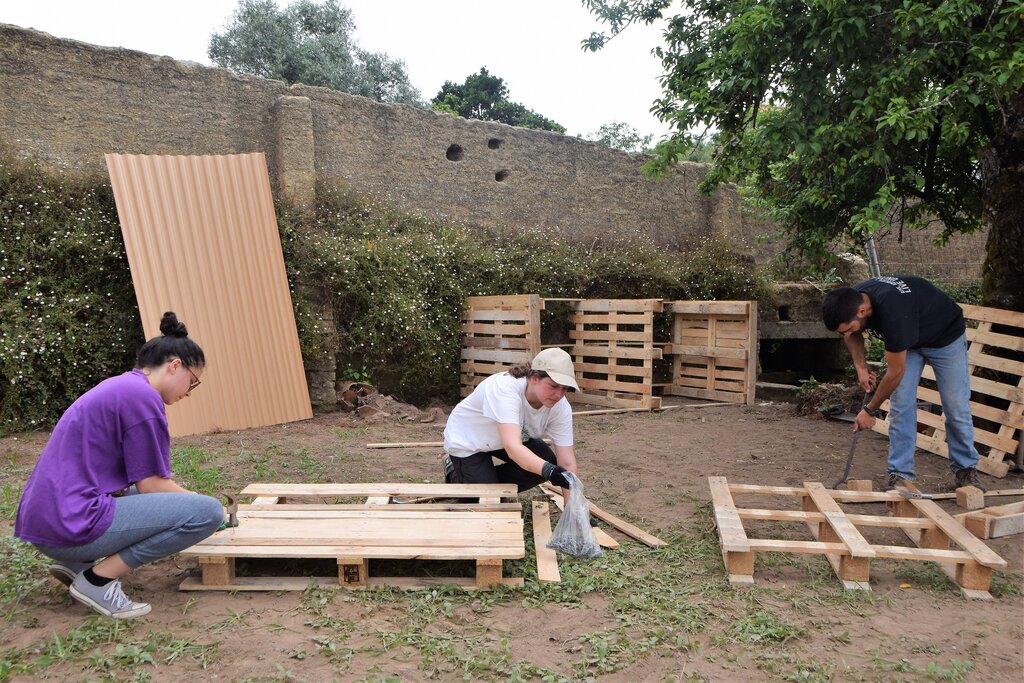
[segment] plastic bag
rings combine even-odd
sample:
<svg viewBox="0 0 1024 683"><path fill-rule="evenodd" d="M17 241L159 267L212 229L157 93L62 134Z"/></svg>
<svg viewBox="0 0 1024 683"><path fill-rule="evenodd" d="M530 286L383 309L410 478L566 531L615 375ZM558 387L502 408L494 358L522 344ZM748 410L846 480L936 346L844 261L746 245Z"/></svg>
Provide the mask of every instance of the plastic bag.
<svg viewBox="0 0 1024 683"><path fill-rule="evenodd" d="M590 521L589 504L584 494L584 488L580 479L570 472L564 473L571 486L564 509L547 545L548 548L565 553L579 559L586 559L604 555L596 539Z"/></svg>

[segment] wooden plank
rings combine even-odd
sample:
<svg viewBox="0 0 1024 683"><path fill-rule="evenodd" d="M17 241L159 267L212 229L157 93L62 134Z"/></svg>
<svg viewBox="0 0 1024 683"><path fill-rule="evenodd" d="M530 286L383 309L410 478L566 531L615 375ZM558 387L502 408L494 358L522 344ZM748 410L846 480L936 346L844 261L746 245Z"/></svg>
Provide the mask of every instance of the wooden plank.
<svg viewBox="0 0 1024 683"><path fill-rule="evenodd" d="M681 300L665 302L666 309L674 313L713 315L743 315L749 310L749 302L745 301L690 301Z"/></svg>
<svg viewBox="0 0 1024 683"><path fill-rule="evenodd" d="M627 374L632 377L641 377L645 379L650 383L650 379L653 375L653 369L647 365L626 366L622 365L613 366L609 364L574 362L574 368L578 378L580 373L624 374ZM617 371L622 368L627 369L628 373L618 373Z"/></svg>
<svg viewBox="0 0 1024 683"><path fill-rule="evenodd" d="M849 551L843 543L783 540L775 539L752 539L747 540L752 551L776 552L787 552L799 554L821 554L848 555ZM962 551L914 548L901 546L876 545L872 547L878 558L933 561L938 562L957 562L972 561L969 553Z"/></svg>
<svg viewBox="0 0 1024 683"><path fill-rule="evenodd" d="M757 369L758 347L759 340L758 331L759 323L757 301L750 301L748 315L748 336L745 343L749 354L746 360L747 365L745 382L746 390L746 404L751 405L755 404Z"/></svg>
<svg viewBox="0 0 1024 683"><path fill-rule="evenodd" d="M569 316L569 322L575 324L637 325L647 325L651 324L651 317L647 311L642 312L617 312L598 315L591 313L572 312Z"/></svg>
<svg viewBox="0 0 1024 683"><path fill-rule="evenodd" d="M530 347L530 340L523 338L478 337L467 337L463 338L463 347L496 349L503 350L515 350L528 351Z"/></svg>
<svg viewBox="0 0 1024 683"><path fill-rule="evenodd" d="M557 562L556 552L547 546L552 534L549 506L545 500L532 500L533 530L537 563L538 580L542 583L560 582L560 574Z"/></svg>
<svg viewBox="0 0 1024 683"><path fill-rule="evenodd" d="M485 548L462 547L457 548L419 546L383 546L371 544L361 545L259 546L211 546L197 545L180 552L184 556L208 557L295 558L336 558L340 556L355 556L382 559L461 559L472 560L483 557L514 559L522 558L525 554L525 547L521 538L518 544Z"/></svg>
<svg viewBox="0 0 1024 683"><path fill-rule="evenodd" d="M604 390L618 392L623 392L641 395L651 395L652 391L650 384L641 382L627 382L595 379L584 377L576 376L577 382L583 392L587 392L597 390Z"/></svg>
<svg viewBox="0 0 1024 683"><path fill-rule="evenodd" d="M969 532L932 500L922 499L910 499L911 504L926 517L935 522L936 526L971 555L974 560L985 567L1002 569L1007 566L1007 562Z"/></svg>
<svg viewBox="0 0 1024 683"><path fill-rule="evenodd" d="M733 348L713 347L701 345L693 345L672 343L665 347L665 353L669 354L698 357L703 358L720 358L744 360L747 358L748 354L747 350L740 348Z"/></svg>
<svg viewBox="0 0 1024 683"><path fill-rule="evenodd" d="M980 330L968 327L966 331L966 337L969 342L979 342L986 345L993 346L1014 351L1024 351L1024 337L1016 337L1008 335L989 332L985 332Z"/></svg>
<svg viewBox="0 0 1024 683"><path fill-rule="evenodd" d="M264 496L262 497L258 497L253 500L253 504L266 505L274 505L278 503L280 499L275 496Z"/></svg>
<svg viewBox="0 0 1024 683"><path fill-rule="evenodd" d="M517 493L516 484L427 484L405 483L337 483L315 484L256 483L247 485L239 494L243 495L266 496L280 496L290 498L314 497L319 498L327 497L406 496L432 496L448 498L456 498L467 497L478 498L483 495L516 497Z"/></svg>
<svg viewBox="0 0 1024 683"><path fill-rule="evenodd" d="M617 346L613 347L589 345L576 345L569 348L570 352L574 357L574 361L585 357L606 358L624 358L650 360L663 358L661 349L637 347Z"/></svg>
<svg viewBox="0 0 1024 683"><path fill-rule="evenodd" d="M530 360L530 354L526 351L502 350L479 349L463 348L461 351L460 358L468 360L486 360L510 364L515 364Z"/></svg>
<svg viewBox="0 0 1024 683"><path fill-rule="evenodd" d="M495 520L515 520L521 518L521 510L517 503L508 508L497 508L498 504L468 507L464 510L446 511L443 506L432 510L419 510L427 504L401 504L369 506L365 505L356 506L363 510L333 510L329 509L311 510L301 509L319 507L312 505L297 505L291 509L278 509L286 506L274 506L251 508L241 506L238 515L240 519L303 519L326 520L358 520L375 519L384 521L398 519L422 520L437 524L457 523L461 520L472 519Z"/></svg>
<svg viewBox="0 0 1024 683"><path fill-rule="evenodd" d="M605 341L607 340L643 342L651 339L651 333L643 331L637 332L628 331L582 330L569 330L568 333L569 338L575 340L594 340Z"/></svg>
<svg viewBox="0 0 1024 683"><path fill-rule="evenodd" d="M369 577L364 586L348 586L339 584L337 577L236 577L230 584L220 585L205 585L197 578L186 578L179 586L180 591L212 591L219 590L251 592L256 591L305 591L311 587L345 589L369 589L385 587L416 591L452 585L467 590L478 590L475 578L459 577ZM502 579L502 585L512 588L522 588L525 580L521 577L513 578L507 577Z"/></svg>
<svg viewBox="0 0 1024 683"><path fill-rule="evenodd" d="M751 519L763 521L808 522L822 523L826 521L825 515L819 512L813 512L793 510L781 510L750 508L737 508L737 513L741 519ZM847 514L847 519L854 524L860 526L891 528L932 528L936 525L928 519L895 517L875 515Z"/></svg>
<svg viewBox="0 0 1024 683"><path fill-rule="evenodd" d="M1024 430L1024 416L1014 414L1006 410L971 401L969 405L971 413L974 417L978 417L1007 426ZM940 395L937 390L926 387L918 387L918 398L929 402L935 405L941 405Z"/></svg>
<svg viewBox="0 0 1024 683"><path fill-rule="evenodd" d="M461 319L463 322L474 323L483 323L500 321L509 322L527 322L529 313L525 310L508 310L504 311L496 310L472 310L464 312Z"/></svg>
<svg viewBox="0 0 1024 683"><path fill-rule="evenodd" d="M1008 400L1017 403L1024 403L1024 388L1023 388L975 376L970 377L970 385L973 392L983 393L987 395ZM935 380L935 376L934 371L930 365L925 365L922 375L922 379Z"/></svg>
<svg viewBox="0 0 1024 683"><path fill-rule="evenodd" d="M959 303L960 306L963 311L966 318L982 321L1024 328L1024 313L995 308L969 304Z"/></svg>
<svg viewBox="0 0 1024 683"><path fill-rule="evenodd" d="M746 533L736 509L725 477L709 476L708 481L721 543L724 550L731 552L749 552L750 548Z"/></svg>
<svg viewBox="0 0 1024 683"><path fill-rule="evenodd" d="M694 398L701 398L714 401L718 401L734 403L744 403L746 399L745 395L737 392L729 392L680 386L673 386L669 393L674 396Z"/></svg>
<svg viewBox="0 0 1024 683"><path fill-rule="evenodd" d="M663 307L661 299L583 299L571 304L574 311L583 312L598 312L605 311L618 313L632 311L661 312Z"/></svg>
<svg viewBox="0 0 1024 683"><path fill-rule="evenodd" d="M487 559L476 559L476 585L481 588L499 585L502 583L503 562L501 559L487 558Z"/></svg>

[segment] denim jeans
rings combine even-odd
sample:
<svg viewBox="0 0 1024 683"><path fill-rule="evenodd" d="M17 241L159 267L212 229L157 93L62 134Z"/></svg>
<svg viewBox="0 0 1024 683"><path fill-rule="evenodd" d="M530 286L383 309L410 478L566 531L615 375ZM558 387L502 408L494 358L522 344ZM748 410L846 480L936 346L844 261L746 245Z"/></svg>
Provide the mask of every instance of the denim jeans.
<svg viewBox="0 0 1024 683"><path fill-rule="evenodd" d="M218 500L208 496L189 493L155 493L137 494L133 486L128 495L116 498L116 507L111 525L99 538L87 544L69 547L36 546L42 553L59 562L81 563L94 561L116 554L131 568L136 568L189 547L212 535L224 520L224 508Z"/></svg>
<svg viewBox="0 0 1024 683"><path fill-rule="evenodd" d="M935 374L943 410L951 472L976 466L980 457L974 445L973 424L969 406L970 394L966 335L944 347L912 349L907 350L905 372L897 388L890 397L889 424L889 449L888 472L895 472L909 479L914 479L914 457L917 433L917 419L916 415L917 389L925 362L931 364Z"/></svg>

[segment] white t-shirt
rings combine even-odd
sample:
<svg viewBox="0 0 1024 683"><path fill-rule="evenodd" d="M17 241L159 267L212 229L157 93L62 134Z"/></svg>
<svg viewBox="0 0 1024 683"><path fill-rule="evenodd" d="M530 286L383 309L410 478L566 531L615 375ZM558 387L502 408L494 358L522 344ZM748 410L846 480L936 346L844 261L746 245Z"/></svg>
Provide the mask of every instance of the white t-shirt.
<svg viewBox="0 0 1024 683"><path fill-rule="evenodd" d="M497 424L520 424L522 441L550 436L555 446L573 446L572 408L564 397L551 408L544 406L535 410L528 402L525 395L528 378L514 378L506 372L489 376L476 387L474 391L457 405L448 418L444 434L444 449L452 457L466 457L475 453L503 449Z"/></svg>

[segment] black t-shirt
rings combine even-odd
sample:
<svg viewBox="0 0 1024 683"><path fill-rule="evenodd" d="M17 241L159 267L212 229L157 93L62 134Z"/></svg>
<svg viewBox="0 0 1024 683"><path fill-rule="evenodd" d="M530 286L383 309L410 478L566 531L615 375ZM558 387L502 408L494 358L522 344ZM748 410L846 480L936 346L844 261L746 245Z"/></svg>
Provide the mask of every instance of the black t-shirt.
<svg viewBox="0 0 1024 683"><path fill-rule="evenodd" d="M853 285L853 289L868 295L871 301L872 313L866 324L867 329L883 339L887 351L896 352L920 348L936 348L946 346L958 339L966 330L962 309L948 296L922 277L906 275L873 278Z"/></svg>

